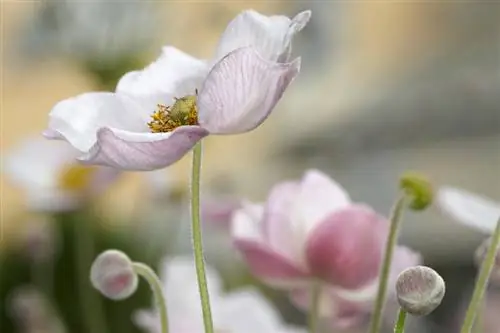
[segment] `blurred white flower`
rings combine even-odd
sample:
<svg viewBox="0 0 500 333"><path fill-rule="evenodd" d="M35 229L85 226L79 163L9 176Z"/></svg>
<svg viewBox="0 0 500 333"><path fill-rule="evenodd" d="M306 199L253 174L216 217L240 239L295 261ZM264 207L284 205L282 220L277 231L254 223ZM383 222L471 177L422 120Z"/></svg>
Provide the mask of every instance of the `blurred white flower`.
<svg viewBox="0 0 500 333"><path fill-rule="evenodd" d="M23 53L34 58L59 54L79 59L84 61L105 60L111 60L142 51L149 45L154 37L156 19L153 4L149 2L135 0L121 1L99 0L88 1L68 0L48 0L43 2L41 7L34 18L29 21L20 41Z"/></svg>
<svg viewBox="0 0 500 333"><path fill-rule="evenodd" d="M248 288L228 293L222 292L222 283L217 273L211 268L207 266L207 276L213 315L214 324L216 332L245 333L295 333L306 332L301 329L284 324L277 310L256 290ZM176 257L164 262L162 267L164 290L168 305L170 333L203 333L202 315L194 263L191 258ZM136 313L135 322L141 327L152 333L160 333L159 319L156 313L150 310L141 310Z"/></svg>
<svg viewBox="0 0 500 333"><path fill-rule="evenodd" d="M43 296L40 292L30 286L23 286L12 291L7 302L9 313L13 318L21 331L27 333L65 333L66 329L61 321L58 317L52 305L47 298Z"/></svg>
<svg viewBox="0 0 500 333"><path fill-rule="evenodd" d="M448 187L442 187L438 193L438 203L443 210L458 222L486 233L492 233L500 217L500 203L494 201L488 198L458 188Z"/></svg>
<svg viewBox="0 0 500 333"><path fill-rule="evenodd" d="M36 211L62 211L75 209L91 196L105 189L118 176L119 171L111 168L82 166L75 161L79 153L72 146L65 142L57 140L53 141L47 140L42 137L35 137L25 141L11 151L5 158L3 162L3 168L12 181L24 189L27 196L27 203L29 208Z"/></svg>

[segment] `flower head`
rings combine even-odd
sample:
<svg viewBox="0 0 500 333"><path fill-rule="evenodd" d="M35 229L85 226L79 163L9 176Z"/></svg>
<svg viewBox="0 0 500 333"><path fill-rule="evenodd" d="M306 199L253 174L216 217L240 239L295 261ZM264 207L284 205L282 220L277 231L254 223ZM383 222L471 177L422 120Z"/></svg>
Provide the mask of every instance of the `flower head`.
<svg viewBox="0 0 500 333"><path fill-rule="evenodd" d="M285 333L299 333L304 332L297 328L289 326L283 323L277 310L273 308L265 298L255 290L248 288L227 293L222 292L222 283L217 273L207 266L207 275L215 332L248 333L262 332ZM170 331L174 333L203 333L203 328L196 276L193 260L181 257L176 257L163 262L163 279L165 296L168 302ZM141 327L152 333L160 332L158 317L156 311L142 310L135 315L135 322Z"/></svg>
<svg viewBox="0 0 500 333"><path fill-rule="evenodd" d="M325 285L323 291L320 296L320 317L329 318L331 327L338 329L361 327L369 320L373 306L373 299L375 288L378 286L375 283L369 287L351 291L341 290L337 287L333 286ZM408 268L420 264L422 259L419 254L404 246L398 246L394 254L391 266L389 281L389 285L395 285L399 273ZM310 288L299 288L294 290L290 293L292 302L300 308L308 311L310 307ZM396 301L396 294L394 288L389 288L387 298L391 302Z"/></svg>
<svg viewBox="0 0 500 333"><path fill-rule="evenodd" d="M325 298L337 303L339 299L343 301L370 301L375 295L377 278L388 230L388 221L365 205L352 203L348 195L342 187L324 174L315 170L309 170L300 181L291 181L280 183L273 188L265 205L247 204L233 215L232 233L235 246L242 254L253 273L269 284L293 290L299 290L308 286L312 279L320 280L335 291ZM398 248L397 253L405 250Z"/></svg>
<svg viewBox="0 0 500 333"><path fill-rule="evenodd" d="M462 189L450 187L443 187L439 190L438 197L438 202L441 208L458 222L486 233L492 233L500 216L500 203L494 201L488 198L467 191Z"/></svg>
<svg viewBox="0 0 500 333"><path fill-rule="evenodd" d="M424 266L416 266L404 270L398 277L396 284L396 290L398 301L402 309L413 315L420 316L424 316L434 311L441 302L445 293L445 282L439 274L431 268Z"/></svg>
<svg viewBox="0 0 500 333"><path fill-rule="evenodd" d="M84 154L78 158L85 163L106 165L129 170L152 170L168 166L181 158L200 140L210 134L233 134L247 132L259 126L269 115L299 71L300 59L289 61L293 36L306 25L310 17L310 11L303 12L291 19L284 16L264 16L253 11L245 11L234 19L223 34L213 59L209 62L194 58L172 47L164 47L161 56L146 68L125 74L118 83L115 93L87 93L58 103L50 113L49 129L59 137L63 137Z"/></svg>
<svg viewBox="0 0 500 333"><path fill-rule="evenodd" d="M104 295L109 298L115 300L120 300L128 298L136 291L138 284L138 278L137 274L134 270L132 262L126 254L120 251L114 250L107 250L99 255L94 261L91 268L90 277L92 285Z"/></svg>
<svg viewBox="0 0 500 333"><path fill-rule="evenodd" d="M28 139L12 150L6 157L4 167L12 181L24 188L28 198L28 205L32 210L51 211L59 211L75 209L90 196L96 194L104 189L118 177L119 171L111 168L87 166L76 163L75 159L80 153L64 141L47 141L41 137Z"/></svg>

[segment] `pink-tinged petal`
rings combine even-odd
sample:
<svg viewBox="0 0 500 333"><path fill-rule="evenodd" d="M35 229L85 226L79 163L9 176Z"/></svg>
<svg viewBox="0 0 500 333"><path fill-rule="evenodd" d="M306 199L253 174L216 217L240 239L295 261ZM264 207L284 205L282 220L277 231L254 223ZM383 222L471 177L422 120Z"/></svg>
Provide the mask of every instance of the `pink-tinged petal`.
<svg viewBox="0 0 500 333"><path fill-rule="evenodd" d="M108 166L124 170L149 171L166 167L174 163L184 156L199 141L208 134L205 130L198 126L182 126L169 133L138 133L122 131L115 129L107 128L103 128L98 131L97 141L87 154L78 159L86 164L94 164Z"/></svg>
<svg viewBox="0 0 500 333"><path fill-rule="evenodd" d="M314 229L309 236L306 248L306 255L308 264L313 274L320 277L338 287L348 289L358 289L372 282L377 276L383 252L388 229L388 222L368 207L360 205L353 205L347 208L336 211L329 216Z"/></svg>
<svg viewBox="0 0 500 333"><path fill-rule="evenodd" d="M358 302L345 299L338 294L335 289L329 288L325 285L320 296L319 307L319 315L323 318L330 318L333 327L343 329L355 327L361 323L367 318L371 307L371 303L366 301ZM311 305L311 294L309 288L293 290L290 294L290 299L297 307L303 310L308 311Z"/></svg>
<svg viewBox="0 0 500 333"><path fill-rule="evenodd" d="M204 224L205 223L225 229L229 228L234 213L242 207L241 201L230 198L207 198L201 201L201 208L200 206L202 220Z"/></svg>
<svg viewBox="0 0 500 333"><path fill-rule="evenodd" d="M302 224L303 233L308 233L312 230L329 215L336 210L345 208L349 206L351 202L348 194L343 187L321 171L312 169L306 172L301 182L297 200L297 207L295 213Z"/></svg>
<svg viewBox="0 0 500 333"><path fill-rule="evenodd" d="M308 277L307 272L276 252L270 249L264 244L253 241L249 241L242 239L235 239L234 242L235 247L241 252L252 273L263 280L267 283L276 287L283 287L287 288L292 286L303 285Z"/></svg>
<svg viewBox="0 0 500 333"><path fill-rule="evenodd" d="M295 229L293 212L295 207L298 203L297 196L299 189L298 183L289 181L278 184L272 189L267 200L263 218L262 226L266 241L272 249L289 259L305 264L304 258L303 243L304 238Z"/></svg>
<svg viewBox="0 0 500 333"><path fill-rule="evenodd" d="M150 115L154 112L156 105L150 101L135 99L130 96L104 92L97 92L95 93L86 93L60 102L54 106L49 115L49 126L47 133L51 136L64 137L69 143L82 152L86 152L95 144L97 137L97 131L103 127L109 127L127 131L140 132L148 131L147 123L150 121Z"/></svg>
<svg viewBox="0 0 500 333"><path fill-rule="evenodd" d="M266 16L252 10L248 10L241 13L229 23L220 40L216 53L216 60L219 60L227 54L239 48L250 46L256 48L260 55L268 60L275 61L281 58L286 61L289 53L289 49L293 36L299 31L303 29L310 19L311 11L305 11L300 13L291 20L285 16Z"/></svg>
<svg viewBox="0 0 500 333"><path fill-rule="evenodd" d="M438 202L442 209L458 222L486 233L492 233L500 216L500 203L499 203L487 198L461 189L449 187L442 187L438 193Z"/></svg>
<svg viewBox="0 0 500 333"><path fill-rule="evenodd" d="M389 285L391 286L395 286L398 275L404 270L411 267L417 266L422 264L422 257L420 254L405 246L396 246L393 257L390 270ZM394 293L396 289L392 288L389 291L389 293Z"/></svg>
<svg viewBox="0 0 500 333"><path fill-rule="evenodd" d="M181 97L188 94L194 94L196 88L200 86L209 69L206 62L195 58L173 47L167 46L162 49L160 57L155 61L142 70L134 71L125 74L120 80L117 85L116 91L122 93L126 93L134 95L164 95Z"/></svg>
<svg viewBox="0 0 500 333"><path fill-rule="evenodd" d="M232 216L231 223L231 236L236 239L251 241L255 241L259 242L263 240L263 237L261 228L261 224L263 213L263 206L259 204L255 204L250 202L241 202L241 208L234 212Z"/></svg>
<svg viewBox="0 0 500 333"><path fill-rule="evenodd" d="M230 134L247 132L259 126L269 115L283 94L285 90L299 72L300 64L300 58L290 63L276 63L265 60L252 48L241 48L229 54L214 66L205 81L198 97L199 119L199 124L213 134Z"/></svg>

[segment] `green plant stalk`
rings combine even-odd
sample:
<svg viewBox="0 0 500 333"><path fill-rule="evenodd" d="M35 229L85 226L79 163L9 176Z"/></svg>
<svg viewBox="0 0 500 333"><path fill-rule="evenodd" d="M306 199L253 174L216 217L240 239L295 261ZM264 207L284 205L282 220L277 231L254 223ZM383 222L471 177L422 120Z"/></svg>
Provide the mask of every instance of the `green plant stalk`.
<svg viewBox="0 0 500 333"><path fill-rule="evenodd" d="M382 321L383 310L386 297L389 275L394 251L397 241L404 208L406 201L406 197L403 193L397 200L392 210L390 220L390 226L388 238L386 243L385 252L379 275L379 282L377 294L374 305L373 315L370 324L370 333L378 333L380 329Z"/></svg>
<svg viewBox="0 0 500 333"><path fill-rule="evenodd" d="M394 329L394 333L404 333L405 329L405 325L407 314L408 313L404 310L400 308L399 311L398 316Z"/></svg>
<svg viewBox="0 0 500 333"><path fill-rule="evenodd" d="M89 283L88 277L94 253L94 244L90 228L89 222L80 216L75 216L77 217L68 222L72 223L75 231L75 249L74 249L77 273L76 279L78 284L77 291L80 302L82 317L85 324L85 330L89 332L102 333L107 332L103 304L97 293L91 292L91 287ZM72 214L80 214L78 211Z"/></svg>
<svg viewBox="0 0 500 333"><path fill-rule="evenodd" d="M209 294L205 270L202 233L200 219L200 184L201 162L202 149L201 142L200 142L195 145L193 152L192 168L191 191L191 209L192 227L191 225L193 247L197 278L202 309L203 318L205 333L214 333L213 323L212 319Z"/></svg>
<svg viewBox="0 0 500 333"><path fill-rule="evenodd" d="M481 309L484 295L486 290L491 272L495 264L496 257L500 241L500 220L499 218L495 230L491 239L491 243L489 247L485 258L482 264L474 289L471 300L469 304L460 333L470 333L473 327L477 312Z"/></svg>
<svg viewBox="0 0 500 333"><path fill-rule="evenodd" d="M321 282L317 281L311 282L311 287L310 310L308 315L308 319L309 333L317 333L318 329L319 313L320 303L321 289Z"/></svg>
<svg viewBox="0 0 500 333"><path fill-rule="evenodd" d="M133 262L133 268L136 273L141 276L147 281L150 286L155 299L156 306L160 316L161 329L161 333L168 333L169 331L168 316L166 299L163 291L162 284L160 280L153 270L148 266L142 263Z"/></svg>

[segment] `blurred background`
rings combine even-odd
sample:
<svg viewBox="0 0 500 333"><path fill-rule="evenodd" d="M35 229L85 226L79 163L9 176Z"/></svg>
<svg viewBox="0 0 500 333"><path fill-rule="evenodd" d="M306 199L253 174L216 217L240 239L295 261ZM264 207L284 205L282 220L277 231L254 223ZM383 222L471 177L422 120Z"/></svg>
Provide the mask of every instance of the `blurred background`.
<svg viewBox="0 0 500 333"><path fill-rule="evenodd" d="M189 253L186 194L189 177L189 156L162 172L121 174L110 187L71 212L34 208L27 199L33 189L25 182L21 186L4 162L22 143L45 130L48 112L58 101L86 91L112 90L124 72L141 68L156 58L162 45L172 45L199 58L209 58L225 25L243 9L252 8L262 13L292 16L304 9L312 9L312 21L294 40L294 55L302 57L302 71L269 120L252 133L231 137L209 137L205 142L202 182L207 201L227 204L242 197L261 202L274 182L300 176L306 168L321 168L345 186L355 200L365 202L386 213L394 200L399 175L406 170L419 170L429 176L435 185L455 185L500 200L500 3L496 1L416 1L406 2L384 1L193 1L26 1L2 0L0 17L2 30L1 135L2 172L1 181L2 262L0 266L1 332L31 332L11 310L13 294L26 293L26 284L45 283L37 270L53 271L56 304L69 332L80 332L78 309L73 308L67 292L74 289L79 269L86 270L74 257L78 235L86 234L88 253L80 260L91 260L100 249L112 247L124 249L136 259L155 265L165 253ZM423 214L406 217L401 241L423 254L426 263L442 274L449 286L443 305L420 332L455 332L457 316L474 280L473 252L485 237L478 232L458 225L434 208ZM211 224L207 227L207 259L221 271L229 288L251 281L243 266L231 266L238 259L230 253L226 234ZM115 332L138 332L130 322L119 323L124 313L150 305L148 290L140 290L133 300L121 303L103 302ZM304 318L278 294L265 290L289 320L300 323ZM34 171L45 155L35 153L29 162ZM45 251L51 259L32 257ZM73 224L87 226L78 231Z"/></svg>

